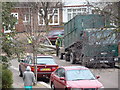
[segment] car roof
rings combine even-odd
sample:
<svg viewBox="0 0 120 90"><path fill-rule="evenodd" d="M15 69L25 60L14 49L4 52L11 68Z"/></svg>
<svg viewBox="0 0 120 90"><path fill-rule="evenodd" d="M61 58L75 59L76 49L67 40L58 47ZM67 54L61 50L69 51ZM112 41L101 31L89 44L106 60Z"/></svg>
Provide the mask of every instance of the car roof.
<svg viewBox="0 0 120 90"><path fill-rule="evenodd" d="M37 55L37 57L48 57L53 58L53 56L47 55Z"/></svg>
<svg viewBox="0 0 120 90"><path fill-rule="evenodd" d="M60 30L51 30L48 32L53 31L64 31L64 29Z"/></svg>
<svg viewBox="0 0 120 90"><path fill-rule="evenodd" d="M66 70L73 70L78 69L76 70L81 69L89 69L87 67L81 66L61 66L61 68L64 68Z"/></svg>

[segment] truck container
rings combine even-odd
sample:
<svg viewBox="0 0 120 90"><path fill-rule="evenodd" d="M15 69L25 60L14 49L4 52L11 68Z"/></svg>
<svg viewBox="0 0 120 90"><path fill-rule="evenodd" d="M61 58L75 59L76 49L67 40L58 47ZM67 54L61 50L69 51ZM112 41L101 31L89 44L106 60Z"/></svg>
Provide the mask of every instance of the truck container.
<svg viewBox="0 0 120 90"><path fill-rule="evenodd" d="M113 28L107 28L105 27L109 26L109 18L102 15L98 15L93 14L89 15L80 15L76 16L65 24L64 27L64 47L64 53L62 48L62 52L60 52L61 55L60 55L63 59L62 55L64 55L65 53L65 59L66 61L70 61L72 64L80 62L82 65L89 66L98 66L98 64L103 65L103 64L107 64L112 67L116 66L115 65L115 60L117 60L118 54L118 46L117 33L114 33L114 32Z"/></svg>

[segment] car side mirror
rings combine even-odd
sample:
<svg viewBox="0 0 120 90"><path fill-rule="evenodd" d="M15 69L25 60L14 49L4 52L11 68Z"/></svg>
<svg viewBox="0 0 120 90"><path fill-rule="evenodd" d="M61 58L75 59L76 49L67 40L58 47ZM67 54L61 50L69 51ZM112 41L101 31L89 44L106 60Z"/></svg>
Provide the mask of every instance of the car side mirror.
<svg viewBox="0 0 120 90"><path fill-rule="evenodd" d="M99 77L101 76L96 76L97 79L101 78Z"/></svg>
<svg viewBox="0 0 120 90"><path fill-rule="evenodd" d="M22 60L21 58L20 62L24 62L23 58Z"/></svg>
<svg viewBox="0 0 120 90"><path fill-rule="evenodd" d="M65 80L65 78L64 77L60 77L60 80Z"/></svg>

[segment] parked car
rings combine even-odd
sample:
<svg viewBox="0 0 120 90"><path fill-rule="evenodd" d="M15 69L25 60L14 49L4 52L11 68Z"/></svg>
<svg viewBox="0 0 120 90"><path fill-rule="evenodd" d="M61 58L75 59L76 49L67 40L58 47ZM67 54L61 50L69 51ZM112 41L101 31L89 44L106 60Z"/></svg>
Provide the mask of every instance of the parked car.
<svg viewBox="0 0 120 90"><path fill-rule="evenodd" d="M41 56L37 56L37 74L38 78L44 77L42 78L46 77L44 78L50 78L51 73L58 68L58 66L55 62L53 57L52 56L48 56L42 55ZM27 56L25 59L20 62L19 67L20 76L23 76L23 72L25 71L27 66L30 66L31 67L31 71L35 72L34 71L34 64L32 64L32 57L31 56Z"/></svg>
<svg viewBox="0 0 120 90"><path fill-rule="evenodd" d="M50 40L53 45L55 45L55 42L58 37L59 33L60 35L64 35L64 30L53 30L49 31L49 32L47 36L49 40Z"/></svg>
<svg viewBox="0 0 120 90"><path fill-rule="evenodd" d="M81 66L62 66L60 67L51 74L50 80L50 84L52 89L59 88L67 90L78 90L78 89L75 88L79 88L79 90L98 90L101 88L103 88L103 86L97 79L100 77L98 76L95 77L88 68Z"/></svg>

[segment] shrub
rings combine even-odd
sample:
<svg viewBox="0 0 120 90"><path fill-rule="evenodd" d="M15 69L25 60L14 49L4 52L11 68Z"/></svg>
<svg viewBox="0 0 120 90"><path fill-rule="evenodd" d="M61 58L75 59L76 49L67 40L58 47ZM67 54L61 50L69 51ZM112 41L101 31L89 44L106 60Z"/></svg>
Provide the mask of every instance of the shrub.
<svg viewBox="0 0 120 90"><path fill-rule="evenodd" d="M3 69L2 72L2 88L5 88L3 89L7 88L12 88L13 81L12 76L12 72L8 69ZM6 90L7 90L8 89L6 89Z"/></svg>
<svg viewBox="0 0 120 90"><path fill-rule="evenodd" d="M8 62L8 58L5 56L0 56L0 60L2 60L2 62Z"/></svg>
<svg viewBox="0 0 120 90"><path fill-rule="evenodd" d="M2 64L0 62L0 88L2 88Z"/></svg>

